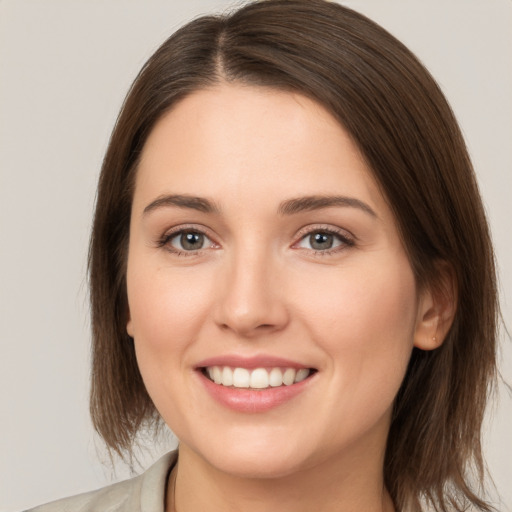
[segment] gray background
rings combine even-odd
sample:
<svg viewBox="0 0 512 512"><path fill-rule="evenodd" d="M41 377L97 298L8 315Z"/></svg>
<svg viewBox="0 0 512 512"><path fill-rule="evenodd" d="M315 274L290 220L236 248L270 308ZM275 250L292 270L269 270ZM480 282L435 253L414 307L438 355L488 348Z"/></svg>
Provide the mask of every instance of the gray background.
<svg viewBox="0 0 512 512"><path fill-rule="evenodd" d="M91 431L87 407L89 342L88 309L85 279L87 246L97 175L113 123L128 87L144 61L171 32L191 17L234 4L219 0L0 0L0 453L0 512L12 511L90 489L129 475L128 469L119 464L116 474L102 464L107 455ZM373 18L405 42L420 57L440 83L459 118L474 161L493 232L501 279L503 315L510 330L512 315L512 209L510 197L512 193L512 2L508 0L352 0L343 3ZM500 384L499 395L486 424L485 449L491 471L503 500L500 510L512 512L512 398ZM512 353L510 340L503 336L502 371L505 380L512 384ZM143 452L140 457L143 467L168 448L162 443Z"/></svg>

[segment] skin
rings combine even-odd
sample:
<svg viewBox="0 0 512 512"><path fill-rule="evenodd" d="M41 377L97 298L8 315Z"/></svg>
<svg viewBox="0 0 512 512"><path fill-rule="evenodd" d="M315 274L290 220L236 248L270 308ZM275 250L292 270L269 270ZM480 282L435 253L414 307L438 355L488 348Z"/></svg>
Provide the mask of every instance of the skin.
<svg viewBox="0 0 512 512"><path fill-rule="evenodd" d="M176 477L176 510L200 510L289 511L394 510L383 484L383 460L392 406L414 345L429 350L440 344L439 311L429 290L418 290L394 217L358 150L340 124L323 107L301 95L266 88L224 83L195 93L180 102L156 124L144 148L134 191L127 272L129 308L128 334L134 338L138 362L146 387L160 414L180 440L180 456ZM203 359L230 354L249 356L264 354L290 359L318 370L300 395L269 411L252 414L231 410L216 401L206 392L195 366ZM365 204L374 214L356 205L340 205L291 213L278 213L283 202L294 198L329 195L349 197ZM209 213L188 207L154 203L169 193L205 198L219 209ZM185 228L206 234L203 248L189 252L180 247L179 230ZM313 250L310 233L334 231L334 249Z"/></svg>

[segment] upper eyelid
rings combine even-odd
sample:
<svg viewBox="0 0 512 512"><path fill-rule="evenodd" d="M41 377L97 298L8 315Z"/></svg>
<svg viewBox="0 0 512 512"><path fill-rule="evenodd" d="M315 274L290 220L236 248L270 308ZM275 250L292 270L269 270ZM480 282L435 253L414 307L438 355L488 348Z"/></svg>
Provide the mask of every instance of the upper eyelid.
<svg viewBox="0 0 512 512"><path fill-rule="evenodd" d="M155 242L157 246L162 247L166 245L175 237L179 235L184 232L196 232L206 237L210 241L211 245L216 246L220 245L215 236L211 234L211 230L203 226L195 224L182 224L166 229L161 235L156 238ZM197 251L201 251L209 248L200 248L202 249L197 249Z"/></svg>
<svg viewBox="0 0 512 512"><path fill-rule="evenodd" d="M342 237L350 240L356 242L358 238L351 232L344 228L327 224L309 224L302 227L296 232L292 245L294 245L301 241L304 237L316 232L324 232ZM174 226L165 230L162 235L158 237L158 241L169 240L180 233L190 231L200 233L208 238L213 244L220 245L219 238L212 230L201 224L189 223Z"/></svg>
<svg viewBox="0 0 512 512"><path fill-rule="evenodd" d="M339 227L330 225L318 224L308 225L301 228L297 231L296 238L299 240L308 235L315 232L327 232L336 235L343 236L352 240L356 241L357 237L350 231L344 228Z"/></svg>
<svg viewBox="0 0 512 512"><path fill-rule="evenodd" d="M181 224L167 229L163 232L162 237L169 237L180 233L189 231L192 232L197 232L206 236L209 238L215 238L210 229L205 226L200 225L196 224Z"/></svg>
<svg viewBox="0 0 512 512"><path fill-rule="evenodd" d="M296 250L302 250L318 256L322 255L325 256L338 254L349 248L357 246L357 238L352 233L345 229L339 227L335 227L331 225L325 226L313 225L303 227L296 236L295 240L291 246L291 249ZM315 233L322 233L322 232L338 237L341 243L340 246L322 250L299 247L299 244L305 239Z"/></svg>

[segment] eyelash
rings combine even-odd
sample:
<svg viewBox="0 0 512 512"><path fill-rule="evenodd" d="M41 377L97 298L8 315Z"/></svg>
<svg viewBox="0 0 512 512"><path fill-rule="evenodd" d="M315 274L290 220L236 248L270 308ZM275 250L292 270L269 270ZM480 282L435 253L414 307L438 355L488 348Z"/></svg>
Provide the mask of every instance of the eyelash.
<svg viewBox="0 0 512 512"><path fill-rule="evenodd" d="M207 234L204 229L193 226L187 227L182 226L165 233L157 242L157 247L162 248L180 257L187 257L194 256L200 253L200 251L204 250L203 248L195 250L181 250L174 247L169 243L175 238L187 234L195 234L204 236L206 240L209 240L212 245L216 245Z"/></svg>
<svg viewBox="0 0 512 512"><path fill-rule="evenodd" d="M324 234L332 236L338 239L340 245L324 250L319 250L304 248L303 249L310 252L316 256L326 256L340 252L355 245L355 239L345 231L333 229L332 227L325 227L319 226L312 229L308 228L303 230L298 234L299 240L292 245L292 248L301 249L297 246L309 237L318 234ZM216 244L205 231L205 230L194 226L186 227L181 226L169 232L165 233L161 238L157 240L157 247L164 249L179 257L186 257L195 256L207 248L202 248L195 250L181 250L174 247L169 243L175 238L187 234L197 234L205 237L215 249Z"/></svg>
<svg viewBox="0 0 512 512"><path fill-rule="evenodd" d="M344 230L338 230L331 227L318 226L312 229L310 227L303 231L299 232L299 240L292 245L295 247L309 237L318 234L323 234L330 235L338 239L340 245L332 248L323 250L307 249L304 249L310 252L315 256L323 257L338 253L347 249L348 248L355 246L355 238Z"/></svg>

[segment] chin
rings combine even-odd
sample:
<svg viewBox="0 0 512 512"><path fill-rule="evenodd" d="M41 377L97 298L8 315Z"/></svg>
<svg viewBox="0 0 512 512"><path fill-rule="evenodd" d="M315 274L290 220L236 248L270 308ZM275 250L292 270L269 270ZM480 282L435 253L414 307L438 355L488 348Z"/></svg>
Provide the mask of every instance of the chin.
<svg viewBox="0 0 512 512"><path fill-rule="evenodd" d="M198 447L193 450L211 466L224 473L241 478L249 478L268 479L285 477L303 469L307 466L306 450L300 447L301 443L294 442L289 439L285 442L278 439L268 440L254 437L250 440L242 439L231 439L229 443L218 442L209 442L208 446Z"/></svg>
<svg viewBox="0 0 512 512"><path fill-rule="evenodd" d="M303 469L304 463L303 458L298 454L289 455L280 453L269 454L264 452L256 453L239 452L235 451L229 454L223 453L221 457L217 457L209 462L222 472L238 477L248 479L274 479L283 478L296 473Z"/></svg>

